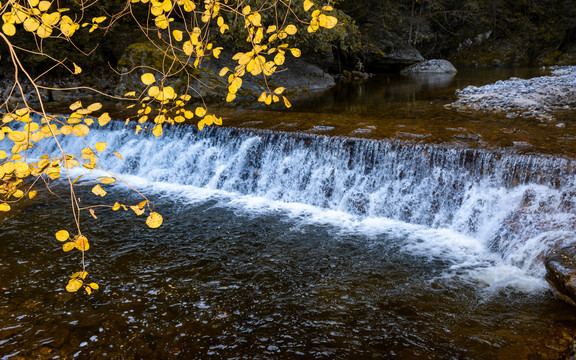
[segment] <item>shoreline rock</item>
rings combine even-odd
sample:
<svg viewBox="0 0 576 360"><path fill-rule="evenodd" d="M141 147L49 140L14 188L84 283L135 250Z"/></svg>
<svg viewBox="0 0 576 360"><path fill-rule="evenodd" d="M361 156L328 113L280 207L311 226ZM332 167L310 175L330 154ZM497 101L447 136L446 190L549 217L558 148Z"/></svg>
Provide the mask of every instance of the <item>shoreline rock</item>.
<svg viewBox="0 0 576 360"><path fill-rule="evenodd" d="M511 118L518 116L537 119L541 121L554 121L554 111L561 109L568 110L573 108L576 104L576 67L553 67L551 76L545 76L528 79L511 78L507 80L502 80L481 87L471 86L456 91L459 100L446 105L445 108L461 110L487 111L505 113Z"/></svg>
<svg viewBox="0 0 576 360"><path fill-rule="evenodd" d="M572 246L564 247L549 254L545 260L545 265L547 270L546 279L553 289L556 296L560 299L575 307L576 307L576 246Z"/></svg>

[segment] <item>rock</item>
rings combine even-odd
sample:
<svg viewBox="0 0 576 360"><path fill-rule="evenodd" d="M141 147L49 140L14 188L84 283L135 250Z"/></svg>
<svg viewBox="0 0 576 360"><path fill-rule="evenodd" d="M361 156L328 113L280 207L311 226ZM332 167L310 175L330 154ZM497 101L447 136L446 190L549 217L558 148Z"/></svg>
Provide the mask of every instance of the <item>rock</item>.
<svg viewBox="0 0 576 360"><path fill-rule="evenodd" d="M449 61L440 59L435 59L431 60L425 61L409 66L401 71L402 74L456 74L457 70Z"/></svg>
<svg viewBox="0 0 576 360"><path fill-rule="evenodd" d="M325 90L335 85L335 79L319 67L298 59L288 58L281 70L267 78L267 83L262 75L254 76L248 74L243 77L242 87L238 91L236 101L245 101L249 103L256 103L261 93L268 90L267 84L272 88L285 87L290 97L307 94L312 91ZM227 76L219 76L220 70L225 67L233 70L237 64L230 54L221 54L219 58L204 58L199 68L193 68L190 64L187 69L191 76L189 80L182 71L179 76L174 76L168 79L168 84L174 87L177 93L181 93L188 87L193 87L196 91L188 92L194 98L201 98L206 102L214 104L224 102L227 92ZM134 90L138 91L145 89L139 77L144 73L149 71L144 65L161 68L164 60L164 54L148 43L136 43L129 46L122 56L118 64L118 71L127 72L131 69L140 69L122 77L116 88L116 93L122 94Z"/></svg>
<svg viewBox="0 0 576 360"><path fill-rule="evenodd" d="M553 289L558 298L576 307L576 246L568 246L552 252L545 258L545 265L547 270L546 279Z"/></svg>
<svg viewBox="0 0 576 360"><path fill-rule="evenodd" d="M368 21L361 26L361 35L364 46L361 53L364 68L360 70L377 73L386 72L396 72L405 67L425 60L417 49L410 45L399 36L387 30L385 26L374 17L370 17Z"/></svg>
<svg viewBox="0 0 576 360"><path fill-rule="evenodd" d="M512 78L508 80L500 80L494 83L479 87L471 86L455 91L459 99L445 107L460 110L476 110L500 112L508 113L508 117L513 117L515 113L519 116L536 118L542 121L549 122L554 120L554 111L565 106L570 106L576 103L576 67L564 67L553 69L551 76L544 76L527 79Z"/></svg>

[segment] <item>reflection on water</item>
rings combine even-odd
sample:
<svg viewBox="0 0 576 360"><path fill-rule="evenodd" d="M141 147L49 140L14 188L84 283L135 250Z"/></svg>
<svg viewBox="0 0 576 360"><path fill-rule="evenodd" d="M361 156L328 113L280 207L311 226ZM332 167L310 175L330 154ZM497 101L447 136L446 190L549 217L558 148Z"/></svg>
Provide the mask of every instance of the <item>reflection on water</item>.
<svg viewBox="0 0 576 360"><path fill-rule="evenodd" d="M51 234L62 228L72 229L67 200L38 196L35 202L19 204L11 213L0 215L0 359L312 359L558 359L568 354L576 336L576 313L541 286L519 286L512 280L527 277L518 267L508 266L504 286L491 286L503 277L495 253L487 253L478 240L443 229L429 229L435 218L416 220L414 210L403 215L412 225L381 218L359 219L304 199L279 203L265 196L272 189L286 192L299 184L288 177L281 178L281 172L303 175L293 169L307 164L290 151L302 154L307 147L284 142L270 165L270 184L286 182L287 186L265 186L256 197L251 184L264 183L263 157L276 152L242 148L260 142L272 148L278 144L255 134L241 138L237 130L225 130L242 145L231 150L231 163L246 149L246 164L229 164L221 168L218 161L222 151L201 139L181 141L184 150L176 151L152 137L146 140L158 147L143 150L122 142L137 154L125 160L127 174L136 169L130 164L140 156L170 152L164 160L136 172L165 183L150 183L151 179L138 179L166 220L160 229L153 231L131 213L97 210L98 219L81 219L92 245L88 255L90 277L102 287L93 297L65 292L66 276L78 270L79 253L62 253L61 245ZM526 77L540 74L501 70L463 70L451 79L424 79L382 75L360 83L345 84L321 96L294 103L293 111L229 111L227 125L379 138L396 137L412 141L441 142L479 146L499 145L520 150L573 153L571 122L561 128L523 119L510 119L495 115L460 113L443 109L443 105L454 100L454 90L471 84L480 85L511 76ZM416 210L424 198L401 184L426 179L407 162L397 160L398 186L380 190L383 180L374 181L375 193L385 199L396 188ZM166 175L172 170L185 179L199 176L195 169L211 170L203 160L218 165L204 181L230 182L229 193L209 192L210 182L200 189ZM332 201L334 188L324 186L347 178L321 166L308 170L323 196ZM439 184L454 184L451 191L475 189L474 182L453 181L443 168L429 166L429 178ZM524 218L513 218L512 226L539 227L529 209L551 204L558 195L522 206ZM524 179L517 184L493 185L495 204L499 204L498 190L506 197L515 189L521 194ZM352 172L354 163L329 147L316 155L333 154L340 169ZM109 194L126 203L139 202L125 188L113 185ZM480 200L469 209L473 215L484 214L489 224L489 201ZM378 159L348 178L362 183ZM109 200L78 192L82 204ZM367 201L353 202L362 214ZM215 141L225 147L234 141L225 138ZM434 151L424 151L422 159L434 158ZM203 155L175 158L180 154L194 154L194 149ZM442 202L424 204L438 211ZM302 142L313 141L331 141L307 136ZM516 250L510 238L501 245ZM480 160L478 174L488 176ZM436 191L437 199L450 191ZM571 192L559 200L570 202ZM64 195L67 190L56 187L55 191ZM126 137L109 137L112 143ZM446 217L455 216L447 206ZM353 141L342 149L354 149ZM479 222L471 220L468 226L475 227ZM458 166L453 174L463 173Z"/></svg>
<svg viewBox="0 0 576 360"><path fill-rule="evenodd" d="M420 359L555 359L566 353L576 329L574 311L547 293L531 295L510 290L486 296L479 292L480 284L469 283L458 277L443 277L452 264L449 260L412 254L403 248L405 239L391 235L370 235L346 231L334 226L291 217L281 211L252 213L245 208L231 207L226 198L213 198L189 203L184 196L169 193L155 201L167 219L161 231L151 231L129 213L101 213L98 221L84 219L88 236L94 245L89 254L89 274L103 285L93 297L69 294L63 290L66 275L76 270L77 253L63 254L59 243L47 235L73 223L54 223L53 218L65 219L66 201L47 202L43 199L3 218L0 242L0 353L2 358L159 359L378 359L384 358ZM123 199L123 191L116 188L115 194Z"/></svg>
<svg viewBox="0 0 576 360"><path fill-rule="evenodd" d="M549 75L548 71L531 68L495 68L491 69L461 69L454 77L387 75L379 75L364 81L345 82L325 93L311 94L303 99L293 101L293 107L286 111L279 107L266 110L224 110L224 125L290 131L302 131L330 135L338 135L377 138L398 138L410 141L424 141L428 143L460 144L475 147L503 147L520 152L538 152L576 155L576 125L572 120L573 114L568 111L560 111L556 114L557 121L553 123L543 123L535 119L507 118L505 114L474 112L463 112L445 109L443 106L456 100L455 90L471 85L480 86L511 77L527 78Z"/></svg>

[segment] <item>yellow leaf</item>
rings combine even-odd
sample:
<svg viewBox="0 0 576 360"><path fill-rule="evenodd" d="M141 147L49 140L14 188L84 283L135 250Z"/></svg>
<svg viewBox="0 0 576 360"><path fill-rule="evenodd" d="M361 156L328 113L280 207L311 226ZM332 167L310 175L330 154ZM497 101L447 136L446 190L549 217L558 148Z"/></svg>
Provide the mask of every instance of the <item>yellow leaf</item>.
<svg viewBox="0 0 576 360"><path fill-rule="evenodd" d="M2 31L8 36L12 36L15 35L16 31L14 24L10 23L4 23L2 27Z"/></svg>
<svg viewBox="0 0 576 360"><path fill-rule="evenodd" d="M141 76L141 81L146 85L150 85L156 81L154 75L151 73L146 73Z"/></svg>
<svg viewBox="0 0 576 360"><path fill-rule="evenodd" d="M280 95L285 91L285 88L283 87L279 87L275 89L274 92L275 94Z"/></svg>
<svg viewBox="0 0 576 360"><path fill-rule="evenodd" d="M91 295L92 291L93 290L89 287L84 287L85 290L88 295Z"/></svg>
<svg viewBox="0 0 576 360"><path fill-rule="evenodd" d="M101 152L105 150L107 146L107 143L105 142L97 142L95 145L95 149L99 152Z"/></svg>
<svg viewBox="0 0 576 360"><path fill-rule="evenodd" d="M266 33L268 33L276 31L277 27L274 25L270 26L269 26L266 31Z"/></svg>
<svg viewBox="0 0 576 360"><path fill-rule="evenodd" d="M174 39L177 41L182 41L183 37L183 32L179 30L173 30L172 34L173 34Z"/></svg>
<svg viewBox="0 0 576 360"><path fill-rule="evenodd" d="M301 55L301 51L299 49L295 48L290 48L290 50L291 54L295 57L300 57Z"/></svg>
<svg viewBox="0 0 576 360"><path fill-rule="evenodd" d="M70 105L69 109L73 111L78 110L76 109L82 108L82 106L81 101L78 101L74 102L74 103Z"/></svg>
<svg viewBox="0 0 576 360"><path fill-rule="evenodd" d="M290 108L291 106L290 102L288 100L285 96L283 96L283 100L286 107L286 108Z"/></svg>
<svg viewBox="0 0 576 360"><path fill-rule="evenodd" d="M162 14L162 15L156 17L155 20L155 24L158 28L163 29L169 28L168 27L169 23L169 19L166 18L166 16Z"/></svg>
<svg viewBox="0 0 576 360"><path fill-rule="evenodd" d="M100 110L102 108L102 104L100 103L93 103L87 107L87 111L88 110L92 112Z"/></svg>
<svg viewBox="0 0 576 360"><path fill-rule="evenodd" d="M231 102L232 101L236 98L236 94L232 93L228 93L226 99L227 102Z"/></svg>
<svg viewBox="0 0 576 360"><path fill-rule="evenodd" d="M36 34L41 38L46 38L50 36L52 32L52 28L49 25L43 24L37 29Z"/></svg>
<svg viewBox="0 0 576 360"><path fill-rule="evenodd" d="M160 93L161 95L161 92L158 86L152 86L148 91L148 95L153 98L159 97L158 96Z"/></svg>
<svg viewBox="0 0 576 360"><path fill-rule="evenodd" d="M0 203L0 211L1 211L5 212L10 211L11 208L9 204L5 203Z"/></svg>
<svg viewBox="0 0 576 360"><path fill-rule="evenodd" d="M279 66L284 64L285 58L285 57L283 53L279 52L279 54L278 52L274 58L274 63Z"/></svg>
<svg viewBox="0 0 576 360"><path fill-rule="evenodd" d="M194 49L193 44L189 41L187 41L183 43L183 50L186 55L189 56L193 53Z"/></svg>
<svg viewBox="0 0 576 360"><path fill-rule="evenodd" d="M38 191L35 190L31 191L28 193L29 199L33 199L37 194L37 192Z"/></svg>
<svg viewBox="0 0 576 360"><path fill-rule="evenodd" d="M94 283L90 283L89 286L91 288L95 290L98 290L99 289L99 285L93 282Z"/></svg>
<svg viewBox="0 0 576 360"><path fill-rule="evenodd" d="M68 283L66 287L66 290L69 292L75 292L81 288L83 284L83 283L81 280L77 279L71 279Z"/></svg>
<svg viewBox="0 0 576 360"><path fill-rule="evenodd" d="M76 247L76 244L73 242L68 242L63 245L63 250L64 252L68 252L72 250Z"/></svg>
<svg viewBox="0 0 576 360"><path fill-rule="evenodd" d="M177 96L177 95L174 90L171 86L167 86L163 88L162 92L163 98L162 100L171 100L176 98Z"/></svg>
<svg viewBox="0 0 576 360"><path fill-rule="evenodd" d="M65 230L59 230L55 235L57 240L60 241L66 241L69 237L69 232Z"/></svg>
<svg viewBox="0 0 576 360"><path fill-rule="evenodd" d="M104 113L98 118L98 122L100 126L103 126L107 124L111 119L108 113L106 113L108 112Z"/></svg>
<svg viewBox="0 0 576 360"><path fill-rule="evenodd" d="M297 29L295 25L289 24L284 30L287 34L292 35L296 34L297 33Z"/></svg>
<svg viewBox="0 0 576 360"><path fill-rule="evenodd" d="M69 277L73 279L75 278L79 279L81 278L82 280L86 278L88 274L86 271L79 271L81 272L76 272Z"/></svg>
<svg viewBox="0 0 576 360"><path fill-rule="evenodd" d="M197 125L199 130L202 131L205 125L204 121L202 120L200 121L199 121Z"/></svg>
<svg viewBox="0 0 576 360"><path fill-rule="evenodd" d="M72 131L75 136L80 136L78 137L86 136L89 132L89 127L83 124L78 124L73 127L73 131Z"/></svg>
<svg viewBox="0 0 576 360"><path fill-rule="evenodd" d="M73 63L74 68L74 72L72 73L76 74L80 74L82 71L82 70L77 64Z"/></svg>
<svg viewBox="0 0 576 360"><path fill-rule="evenodd" d="M7 157L7 153L3 150L0 150L0 160L1 160Z"/></svg>
<svg viewBox="0 0 576 360"><path fill-rule="evenodd" d="M256 12L248 18L249 19L253 26L258 27L262 26L261 23L261 17L260 13Z"/></svg>
<svg viewBox="0 0 576 360"><path fill-rule="evenodd" d="M49 28L50 29L50 33L52 32L52 28L50 27L57 25L60 20L61 16L62 15L58 12L54 12L49 14L45 13L41 15L41 19L45 26Z"/></svg>
<svg viewBox="0 0 576 360"><path fill-rule="evenodd" d="M110 184L116 182L116 179L112 177L107 177L103 178L99 181L103 184Z"/></svg>
<svg viewBox="0 0 576 360"><path fill-rule="evenodd" d="M70 135L71 134L73 129L72 126L68 125L63 125L60 130L62 134L66 135Z"/></svg>
<svg viewBox="0 0 576 360"><path fill-rule="evenodd" d="M103 197L108 193L98 184L92 188L91 192L99 196Z"/></svg>
<svg viewBox="0 0 576 360"><path fill-rule="evenodd" d="M309 0L305 0L303 6L305 11L307 11L314 5L312 1Z"/></svg>
<svg viewBox="0 0 576 360"><path fill-rule="evenodd" d="M146 224L151 228L157 228L162 224L163 220L162 216L159 214L155 212L151 212L146 221Z"/></svg>
<svg viewBox="0 0 576 360"><path fill-rule="evenodd" d="M40 23L37 19L33 18L30 17L25 20L23 24L25 30L29 32L33 32L37 30L40 25Z"/></svg>
<svg viewBox="0 0 576 360"><path fill-rule="evenodd" d="M40 1L38 7L38 9L42 12L43 12L47 11L50 7L51 6L51 2L49 1Z"/></svg>
<svg viewBox="0 0 576 360"><path fill-rule="evenodd" d="M83 235L79 235L75 237L73 241L74 241L75 246L78 250L85 251L89 250L90 246L89 245L88 239L84 236Z"/></svg>
<svg viewBox="0 0 576 360"><path fill-rule="evenodd" d="M262 92L259 98L258 99L259 102L264 102L266 98L267 94L266 92Z"/></svg>
<svg viewBox="0 0 576 360"><path fill-rule="evenodd" d="M112 153L120 159L123 160L123 157L117 152L114 152Z"/></svg>
<svg viewBox="0 0 576 360"><path fill-rule="evenodd" d="M132 205L134 206L130 206L130 210L131 208L138 216L143 214L145 211L145 210L140 208L136 205Z"/></svg>
<svg viewBox="0 0 576 360"><path fill-rule="evenodd" d="M270 105L272 101L272 96L270 95L268 95L265 99L264 101L266 105Z"/></svg>
<svg viewBox="0 0 576 360"><path fill-rule="evenodd" d="M251 9L249 5L248 5L244 7L242 11L243 15L246 15L250 13L251 11Z"/></svg>
<svg viewBox="0 0 576 360"><path fill-rule="evenodd" d="M203 117L206 113L207 112L205 108L201 107L197 107L195 111L196 116L201 117Z"/></svg>
<svg viewBox="0 0 576 360"><path fill-rule="evenodd" d="M154 136L156 137L160 137L163 133L162 126L161 124L156 124L152 131Z"/></svg>
<svg viewBox="0 0 576 360"><path fill-rule="evenodd" d="M324 27L328 29L335 27L338 21L336 17L332 16L325 16L325 21L323 27Z"/></svg>
<svg viewBox="0 0 576 360"><path fill-rule="evenodd" d="M120 203L116 202L115 203L112 208L113 211L118 211L116 210L120 209L121 205Z"/></svg>

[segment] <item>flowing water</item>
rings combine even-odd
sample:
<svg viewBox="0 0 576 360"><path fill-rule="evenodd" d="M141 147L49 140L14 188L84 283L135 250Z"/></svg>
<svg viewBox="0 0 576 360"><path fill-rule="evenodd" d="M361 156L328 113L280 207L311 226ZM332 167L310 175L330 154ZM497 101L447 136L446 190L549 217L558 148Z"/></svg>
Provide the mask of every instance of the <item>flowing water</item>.
<svg viewBox="0 0 576 360"><path fill-rule="evenodd" d="M576 333L576 313L567 305L555 299L544 278L543 256L556 247L575 242L576 168L571 156L556 156L497 149L463 147L453 143L434 144L248 129L218 128L198 132L186 127L169 130L159 139L146 135L135 138L132 129L112 125L90 133L87 142L108 141L108 149L103 156L108 169L148 196L166 220L160 229L150 230L135 213L96 208L97 220L88 215L81 220L92 247L87 253L89 278L102 286L92 297L65 292L66 276L79 269L79 252L64 253L52 234L61 229L73 230L65 184L56 184L52 190L62 198L44 194L0 216L0 358L83 359L377 359L557 359L567 355ZM141 199L127 185L106 185L109 195L98 200L89 190L95 174L82 177L78 195L82 204L138 203ZM77 138L66 140L66 147L79 152L85 143ZM118 150L124 161L110 153Z"/></svg>

